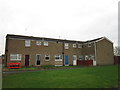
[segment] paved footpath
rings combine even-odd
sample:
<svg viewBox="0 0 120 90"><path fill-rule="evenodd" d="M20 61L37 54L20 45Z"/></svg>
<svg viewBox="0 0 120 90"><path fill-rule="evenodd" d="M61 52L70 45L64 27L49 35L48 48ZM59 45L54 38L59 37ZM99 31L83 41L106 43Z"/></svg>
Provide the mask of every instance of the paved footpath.
<svg viewBox="0 0 120 90"><path fill-rule="evenodd" d="M77 67L75 68L61 68L49 69L36 70L28 70L24 71L26 70L16 71L4 71L1 73L6 74L19 73L26 72L37 72L42 71L55 70L62 70L75 69L79 69L83 67Z"/></svg>

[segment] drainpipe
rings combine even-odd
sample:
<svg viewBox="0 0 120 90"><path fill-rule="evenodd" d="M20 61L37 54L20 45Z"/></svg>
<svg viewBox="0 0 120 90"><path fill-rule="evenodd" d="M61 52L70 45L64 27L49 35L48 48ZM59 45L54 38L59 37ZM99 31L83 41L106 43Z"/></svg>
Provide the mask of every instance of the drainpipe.
<svg viewBox="0 0 120 90"><path fill-rule="evenodd" d="M62 46L62 50L63 60L63 66L64 66L64 40L62 44L63 44Z"/></svg>
<svg viewBox="0 0 120 90"><path fill-rule="evenodd" d="M93 61L93 62L96 61L97 57L96 56L96 42L94 42L94 46L95 52L95 57ZM95 64L95 66L96 66L96 65Z"/></svg>

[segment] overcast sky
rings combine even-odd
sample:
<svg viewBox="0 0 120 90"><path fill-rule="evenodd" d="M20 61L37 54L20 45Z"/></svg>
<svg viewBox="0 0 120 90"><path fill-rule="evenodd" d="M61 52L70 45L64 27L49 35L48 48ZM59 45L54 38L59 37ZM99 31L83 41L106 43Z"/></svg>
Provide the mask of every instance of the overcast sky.
<svg viewBox="0 0 120 90"><path fill-rule="evenodd" d="M105 36L106 37L112 41L113 41L115 46L117 45L118 39L118 1L120 0L0 0L0 54L4 54L5 42L5 38L6 34L12 34L25 35L41 37L56 38L72 40L76 40L83 41L89 40Z"/></svg>

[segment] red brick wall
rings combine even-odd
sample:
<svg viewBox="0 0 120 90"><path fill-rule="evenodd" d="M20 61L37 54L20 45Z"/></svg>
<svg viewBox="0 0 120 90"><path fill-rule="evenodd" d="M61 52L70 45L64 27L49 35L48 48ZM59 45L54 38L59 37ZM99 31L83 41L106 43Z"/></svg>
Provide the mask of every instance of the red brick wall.
<svg viewBox="0 0 120 90"><path fill-rule="evenodd" d="M93 66L93 60L77 60L77 65L80 66Z"/></svg>

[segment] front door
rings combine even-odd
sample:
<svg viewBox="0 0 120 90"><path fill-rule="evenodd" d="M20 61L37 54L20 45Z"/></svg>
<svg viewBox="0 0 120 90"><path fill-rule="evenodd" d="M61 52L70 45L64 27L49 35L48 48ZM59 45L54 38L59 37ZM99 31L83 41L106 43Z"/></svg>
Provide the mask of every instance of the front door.
<svg viewBox="0 0 120 90"><path fill-rule="evenodd" d="M77 59L77 55L73 55L73 65L77 65L77 61L76 63Z"/></svg>
<svg viewBox="0 0 120 90"><path fill-rule="evenodd" d="M29 66L29 55L25 55L25 66Z"/></svg>
<svg viewBox="0 0 120 90"><path fill-rule="evenodd" d="M40 65L40 54L36 54L36 65Z"/></svg>
<svg viewBox="0 0 120 90"><path fill-rule="evenodd" d="M65 65L68 65L69 64L68 59L69 59L67 55L65 57Z"/></svg>
<svg viewBox="0 0 120 90"><path fill-rule="evenodd" d="M93 60L93 66L96 66L96 62L97 61Z"/></svg>

